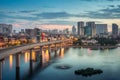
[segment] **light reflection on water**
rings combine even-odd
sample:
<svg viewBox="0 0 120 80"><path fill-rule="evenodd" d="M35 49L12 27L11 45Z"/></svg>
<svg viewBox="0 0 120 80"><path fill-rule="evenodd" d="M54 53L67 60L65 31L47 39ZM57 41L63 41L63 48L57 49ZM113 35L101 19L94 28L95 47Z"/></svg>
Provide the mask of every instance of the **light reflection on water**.
<svg viewBox="0 0 120 80"><path fill-rule="evenodd" d="M30 55L28 51L27 50L24 54L24 62L27 63L30 59Z"/></svg>
<svg viewBox="0 0 120 80"><path fill-rule="evenodd" d="M50 57L49 52L50 51L46 50L44 55L46 56L44 57L47 63L48 62L49 62Z"/></svg>
<svg viewBox="0 0 120 80"><path fill-rule="evenodd" d="M42 62L41 60L42 65L43 65L50 62L52 60L56 61L52 63L46 67L42 69L42 73L41 70L37 70L37 72L31 80L66 80L120 80L119 76L120 72L119 67L120 69L120 52L119 54L120 48L109 50L108 49L104 50L93 50L81 48L69 48L66 53L66 49L62 48L62 49L57 51L57 54L55 54L54 50L53 52L49 54L49 51L47 50L42 51ZM3 80L15 80L15 60L15 55L10 55L9 57L5 58L3 66ZM81 76L77 76L74 74L74 70L78 69L87 68L87 67L91 67L104 70L103 71L103 74L99 75L97 75L90 77L86 78ZM20 74L21 80L23 76L28 74L29 72L29 67L30 55L29 51L25 51L24 53L20 54ZM35 67L39 65L38 63L40 63L40 52L37 52L33 50L32 53L32 58L34 66L32 67L34 72ZM73 66L70 69L66 70L58 70L53 66L62 65L60 64L65 64ZM55 57L54 55L57 55L56 57L61 57L56 59L52 58ZM40 69L40 67L37 68ZM27 79L28 78L24 79L27 80Z"/></svg>
<svg viewBox="0 0 120 80"><path fill-rule="evenodd" d="M33 49L32 51L32 60L35 61L36 61L36 53Z"/></svg>
<svg viewBox="0 0 120 80"><path fill-rule="evenodd" d="M64 48L61 48L60 53L60 58L63 58L64 56Z"/></svg>
<svg viewBox="0 0 120 80"><path fill-rule="evenodd" d="M42 51L42 64L43 64L49 61L49 56L50 58L48 50L44 50L46 51Z"/></svg>
<svg viewBox="0 0 120 80"><path fill-rule="evenodd" d="M103 50L93 50L81 48L71 48L65 53L64 57L56 61L56 63L54 63L51 65L46 69L42 72L35 76L36 77L32 80L50 80L48 79L55 80L62 80L60 79L65 80L120 80L119 73L120 75L120 71L119 69L120 65L119 61L120 63L120 52L119 54L120 48L108 50L109 49ZM103 74L97 75L90 77L77 76L74 73L74 71L77 69L81 69L86 68L88 67L93 67L91 68L101 69L103 70ZM54 66L61 65L64 64L70 65L73 67L67 70L61 70L54 68Z"/></svg>
<svg viewBox="0 0 120 80"><path fill-rule="evenodd" d="M12 68L13 64L13 55L10 55L9 58L10 70Z"/></svg>

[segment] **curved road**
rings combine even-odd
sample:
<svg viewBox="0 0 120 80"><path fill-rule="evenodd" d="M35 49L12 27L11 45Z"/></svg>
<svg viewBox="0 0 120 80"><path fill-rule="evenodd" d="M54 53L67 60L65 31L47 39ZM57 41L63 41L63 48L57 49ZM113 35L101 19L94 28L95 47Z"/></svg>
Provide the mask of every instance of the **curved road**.
<svg viewBox="0 0 120 80"><path fill-rule="evenodd" d="M60 43L68 41L69 40L60 40L58 41L44 42L37 43L29 44L25 45L17 46L12 47L0 50L0 60L12 54L15 54L19 52L33 48L36 46L42 46L47 45Z"/></svg>

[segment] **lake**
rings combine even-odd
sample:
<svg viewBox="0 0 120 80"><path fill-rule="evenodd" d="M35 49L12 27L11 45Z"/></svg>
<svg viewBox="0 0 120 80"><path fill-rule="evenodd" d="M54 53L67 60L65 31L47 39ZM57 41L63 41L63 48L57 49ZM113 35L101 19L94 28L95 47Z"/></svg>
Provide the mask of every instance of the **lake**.
<svg viewBox="0 0 120 80"><path fill-rule="evenodd" d="M32 74L30 71L31 69L29 60L30 58L29 51L25 51L20 54L20 64L19 79L22 80L120 80L119 73L120 75L120 52L120 48L113 49L99 50L91 50L88 48L74 48L70 47L72 48L63 48L60 50L59 48L55 53L54 49L49 55L48 50L44 50L42 53L42 57L43 58L39 57L40 51L38 50L34 50L32 53ZM16 67L15 63L16 63L15 59L15 55L10 55L3 60L3 74L2 79L5 80L16 80ZM104 73L95 75L89 77L85 77L80 75L75 75L74 72L75 70L88 68L89 67L96 69L100 69L104 71L102 72Z"/></svg>

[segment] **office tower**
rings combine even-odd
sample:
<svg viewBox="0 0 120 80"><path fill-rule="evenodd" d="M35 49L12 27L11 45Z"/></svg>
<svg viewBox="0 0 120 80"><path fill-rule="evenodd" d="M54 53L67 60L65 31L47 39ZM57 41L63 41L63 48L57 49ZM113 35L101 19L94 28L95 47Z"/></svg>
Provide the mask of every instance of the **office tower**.
<svg viewBox="0 0 120 80"><path fill-rule="evenodd" d="M96 24L96 35L108 34L106 33L108 33L107 24Z"/></svg>
<svg viewBox="0 0 120 80"><path fill-rule="evenodd" d="M96 27L95 22L87 22L86 25L87 29L88 27L90 31L91 30L90 33L91 31L91 35L89 36L93 37L96 36ZM90 28L91 28L92 29L90 29Z"/></svg>
<svg viewBox="0 0 120 80"><path fill-rule="evenodd" d="M0 24L0 34L8 36L8 35L12 34L12 25L10 24Z"/></svg>
<svg viewBox="0 0 120 80"><path fill-rule="evenodd" d="M114 23L112 25L112 34L114 35L118 35L118 25Z"/></svg>
<svg viewBox="0 0 120 80"><path fill-rule="evenodd" d="M79 22L77 23L78 29L78 35L80 36L84 36L84 22Z"/></svg>
<svg viewBox="0 0 120 80"><path fill-rule="evenodd" d="M89 37L90 36L92 35L92 28L89 26L85 26L85 31L84 32L85 36Z"/></svg>
<svg viewBox="0 0 120 80"><path fill-rule="evenodd" d="M39 42L40 42L41 34L41 29L37 28L34 28L34 34L36 37L36 41Z"/></svg>
<svg viewBox="0 0 120 80"><path fill-rule="evenodd" d="M34 36L34 32L33 29L25 29L25 32L27 36L32 37Z"/></svg>
<svg viewBox="0 0 120 80"><path fill-rule="evenodd" d="M16 30L13 30L13 34L16 34Z"/></svg>
<svg viewBox="0 0 120 80"><path fill-rule="evenodd" d="M57 34L58 33L58 29L53 29L52 32L53 34Z"/></svg>
<svg viewBox="0 0 120 80"><path fill-rule="evenodd" d="M69 29L67 28L63 30L64 35L65 34L69 34Z"/></svg>
<svg viewBox="0 0 120 80"><path fill-rule="evenodd" d="M33 28L35 29L25 29L26 36L27 35L31 37L31 38L36 36L39 35L40 31L38 28Z"/></svg>
<svg viewBox="0 0 120 80"><path fill-rule="evenodd" d="M72 28L72 34L75 35L76 33L76 29L74 25Z"/></svg>
<svg viewBox="0 0 120 80"><path fill-rule="evenodd" d="M25 33L24 29L21 29L21 33Z"/></svg>

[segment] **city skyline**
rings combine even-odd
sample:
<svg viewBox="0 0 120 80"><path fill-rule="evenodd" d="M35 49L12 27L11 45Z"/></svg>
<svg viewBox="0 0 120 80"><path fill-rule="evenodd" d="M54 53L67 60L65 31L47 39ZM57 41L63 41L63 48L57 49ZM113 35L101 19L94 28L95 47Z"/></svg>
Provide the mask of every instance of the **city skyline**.
<svg viewBox="0 0 120 80"><path fill-rule="evenodd" d="M0 23L4 23L13 24L14 29L18 30L22 28L33 28L38 27L44 29L59 29L72 28L72 27L74 24L77 28L77 22L82 21L86 22L90 21L94 21L97 23L103 23L108 24L108 30L111 31L112 25L112 23L114 23L118 24L119 27L120 23L120 16L119 18L120 12L120 7L119 0L63 0L35 0L19 0L21 1L15 0L1 0L0 3ZM94 5L91 5L92 4Z"/></svg>

